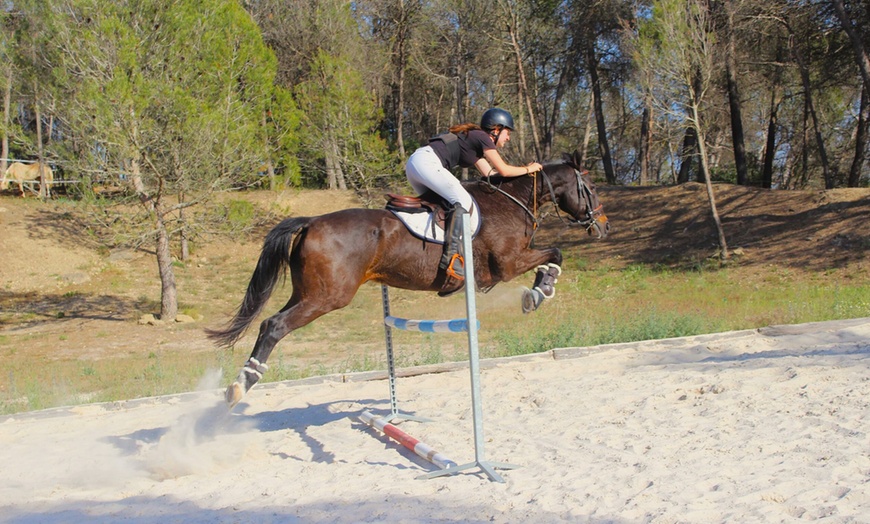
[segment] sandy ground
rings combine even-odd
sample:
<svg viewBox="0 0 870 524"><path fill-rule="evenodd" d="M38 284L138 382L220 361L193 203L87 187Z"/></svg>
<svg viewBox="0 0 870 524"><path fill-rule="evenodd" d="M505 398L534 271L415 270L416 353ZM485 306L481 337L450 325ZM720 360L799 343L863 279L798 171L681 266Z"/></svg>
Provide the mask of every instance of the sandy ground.
<svg viewBox="0 0 870 524"><path fill-rule="evenodd" d="M486 460L516 464L520 469L500 471L506 483L492 482L476 467L452 476L417 481L417 476L438 469L357 420L364 408L383 414L389 409L386 381L325 378L321 383L287 382L256 387L231 415L220 404L220 393L211 377L204 377L203 392L117 403L77 406L0 418L0 463L5 476L0 488L0 521L19 523L112 522L616 522L870 522L870 359L870 318L589 348L557 350L531 358L487 362L481 374ZM399 427L461 465L475 459L468 370L401 377L397 385L401 410L436 419L430 423L405 422Z"/></svg>

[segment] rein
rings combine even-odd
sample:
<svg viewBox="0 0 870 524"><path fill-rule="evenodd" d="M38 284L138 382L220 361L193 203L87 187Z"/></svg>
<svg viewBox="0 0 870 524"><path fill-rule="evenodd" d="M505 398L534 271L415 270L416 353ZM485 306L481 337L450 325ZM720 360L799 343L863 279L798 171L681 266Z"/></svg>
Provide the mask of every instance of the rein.
<svg viewBox="0 0 870 524"><path fill-rule="evenodd" d="M589 220L567 220L561 216L555 191L549 176L543 170L539 172L546 184L556 211L556 215L562 223L577 223L585 227L588 233L601 213L602 205L592 210L592 200L591 189L584 183L580 171L574 168L577 185L578 196L586 205L586 214ZM532 210L517 198L503 190L500 186L494 185L489 177L485 177L486 183L491 189L502 194L520 207L531 218L533 231L529 243L530 247L538 228L538 221L537 217L538 207L537 172L528 174L533 180L531 197L532 203Z"/></svg>
<svg viewBox="0 0 870 524"><path fill-rule="evenodd" d="M490 177L485 177L485 181L489 188L503 195L516 204L529 216L532 222L532 234L529 241L529 245L530 247L538 228L537 211L537 179L536 174L531 174L533 181L532 203L534 211L529 210L528 206L512 195L505 191L499 186L492 184Z"/></svg>

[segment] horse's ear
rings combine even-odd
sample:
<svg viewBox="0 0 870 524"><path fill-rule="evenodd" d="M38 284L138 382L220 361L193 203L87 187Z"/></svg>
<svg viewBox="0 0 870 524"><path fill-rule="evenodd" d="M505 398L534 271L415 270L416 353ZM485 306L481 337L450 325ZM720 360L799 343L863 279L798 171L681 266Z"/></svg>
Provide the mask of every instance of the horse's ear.
<svg viewBox="0 0 870 524"><path fill-rule="evenodd" d="M575 166L579 169L582 169L581 162L582 164L582 156L579 150L575 150L573 154L573 162Z"/></svg>

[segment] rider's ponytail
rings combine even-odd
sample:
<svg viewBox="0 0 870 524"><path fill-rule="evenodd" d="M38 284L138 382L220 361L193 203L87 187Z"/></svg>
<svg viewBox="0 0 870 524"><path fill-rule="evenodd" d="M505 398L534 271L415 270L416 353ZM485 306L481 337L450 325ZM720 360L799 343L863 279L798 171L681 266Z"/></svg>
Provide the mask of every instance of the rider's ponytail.
<svg viewBox="0 0 870 524"><path fill-rule="evenodd" d="M483 129L479 125L472 123L466 123L462 124L458 124L450 127L449 132L454 134L463 133L467 134L470 130L478 130Z"/></svg>

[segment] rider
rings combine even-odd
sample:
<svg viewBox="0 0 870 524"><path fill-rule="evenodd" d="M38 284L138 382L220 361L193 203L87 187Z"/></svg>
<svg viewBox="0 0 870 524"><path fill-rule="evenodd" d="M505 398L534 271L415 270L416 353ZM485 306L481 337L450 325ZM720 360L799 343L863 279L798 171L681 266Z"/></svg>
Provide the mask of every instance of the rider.
<svg viewBox="0 0 870 524"><path fill-rule="evenodd" d="M533 162L523 166L511 166L504 161L496 149L506 146L514 127L512 115L506 110L499 108L490 108L483 114L480 124L467 123L451 126L449 132L432 138L427 145L419 148L409 158L405 167L407 177L413 189L420 195L430 188L450 203L445 226L445 249L438 267L445 270L449 275L460 280L464 278L464 262L459 253L460 230L461 222L457 217L471 209L472 198L450 171L457 166L465 168L474 166L484 177L496 173L505 177L519 176L541 171L541 163Z"/></svg>

